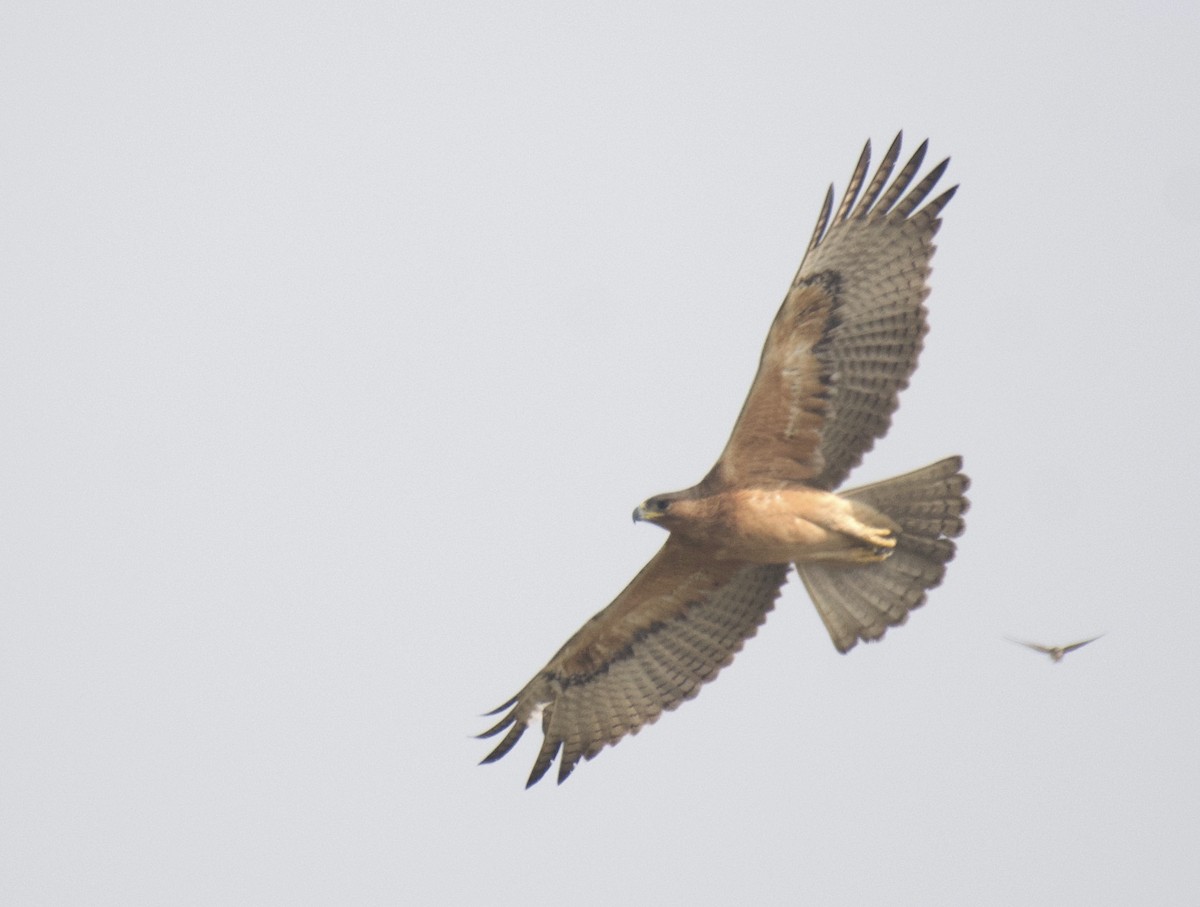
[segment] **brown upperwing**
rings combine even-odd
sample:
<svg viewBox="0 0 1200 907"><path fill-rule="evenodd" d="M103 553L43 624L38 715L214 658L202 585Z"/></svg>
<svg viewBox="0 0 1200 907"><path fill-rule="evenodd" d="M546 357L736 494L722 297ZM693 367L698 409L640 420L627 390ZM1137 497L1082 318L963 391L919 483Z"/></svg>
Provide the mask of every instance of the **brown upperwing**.
<svg viewBox="0 0 1200 907"><path fill-rule="evenodd" d="M802 481L826 489L836 488L884 433L917 361L927 327L924 301L940 213L958 188L952 187L914 214L944 172L948 158L905 194L924 160L927 143L923 143L889 186L888 182L900 151L901 135L897 135L862 197L858 198L869 168L870 142L864 148L838 210L831 218L833 191L831 186L801 266L767 336L756 377L724 451L706 480L710 484L731 485L770 481Z"/></svg>
<svg viewBox="0 0 1200 907"><path fill-rule="evenodd" d="M733 561L714 561L706 551L672 536L618 597L586 623L517 695L490 714L510 709L498 723L480 736L488 738L510 727L507 734L483 762L494 762L510 751L541 710L544 739L526 787L541 779L562 749L557 782L565 781L581 757L587 759L697 694L701 685L715 677L765 619L786 579L788 565L754 565Z"/></svg>

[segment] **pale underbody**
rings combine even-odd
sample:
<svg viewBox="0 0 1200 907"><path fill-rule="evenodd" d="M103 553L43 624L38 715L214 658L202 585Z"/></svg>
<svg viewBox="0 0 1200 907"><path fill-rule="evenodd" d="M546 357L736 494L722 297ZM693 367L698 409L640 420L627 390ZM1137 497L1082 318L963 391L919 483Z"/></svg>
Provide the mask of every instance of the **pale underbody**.
<svg viewBox="0 0 1200 907"><path fill-rule="evenodd" d="M772 490L737 489L706 496L682 497L672 501L668 513L648 518L677 534L712 549L716 558L742 560L760 564L817 562L859 564L883 561L893 551L900 528L894 521L868 505L825 491L799 485ZM712 518L719 512L724 519Z"/></svg>

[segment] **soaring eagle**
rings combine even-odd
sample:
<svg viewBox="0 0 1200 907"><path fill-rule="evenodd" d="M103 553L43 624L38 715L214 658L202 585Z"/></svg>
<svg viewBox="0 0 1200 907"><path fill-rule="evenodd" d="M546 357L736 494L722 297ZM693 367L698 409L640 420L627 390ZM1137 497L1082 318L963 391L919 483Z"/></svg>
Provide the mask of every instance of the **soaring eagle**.
<svg viewBox="0 0 1200 907"><path fill-rule="evenodd" d="M945 171L948 158L913 185L926 153L926 141L891 180L902 142L898 134L869 182L870 142L865 145L836 213L831 185L800 267L768 332L757 373L725 449L708 475L691 489L653 496L634 509L633 520L655 523L671 533L662 548L613 602L585 623L517 695L489 714L509 711L480 738L509 731L483 762L492 763L510 752L527 728L539 719L544 737L526 787L542 779L561 750L557 782L565 781L581 758L588 759L692 697L727 664L768 615L793 563L840 653L883 636L888 627L901 624L942 579L964 525L968 479L957 456L892 479L842 492L836 490L886 430L916 364L927 328L924 300L940 215L958 187L948 189L921 207Z"/></svg>

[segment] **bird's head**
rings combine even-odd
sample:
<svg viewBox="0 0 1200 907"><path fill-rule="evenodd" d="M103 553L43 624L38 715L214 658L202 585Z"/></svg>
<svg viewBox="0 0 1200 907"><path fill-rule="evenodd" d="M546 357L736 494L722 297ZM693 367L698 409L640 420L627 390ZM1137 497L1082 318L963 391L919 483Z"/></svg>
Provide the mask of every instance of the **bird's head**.
<svg viewBox="0 0 1200 907"><path fill-rule="evenodd" d="M693 488L685 491L655 495L642 503L633 511L633 522L644 521L654 523L669 531L675 531L689 526L701 515L697 510L697 501Z"/></svg>
<svg viewBox="0 0 1200 907"><path fill-rule="evenodd" d="M662 524L670 518L672 506L677 499L676 495L666 494L652 497L641 503L633 512L633 522L644 521Z"/></svg>

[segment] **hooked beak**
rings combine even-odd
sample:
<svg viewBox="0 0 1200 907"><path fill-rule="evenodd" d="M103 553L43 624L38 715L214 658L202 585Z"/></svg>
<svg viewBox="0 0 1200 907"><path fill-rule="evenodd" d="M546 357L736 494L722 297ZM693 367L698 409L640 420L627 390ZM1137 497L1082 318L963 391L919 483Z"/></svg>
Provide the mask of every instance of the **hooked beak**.
<svg viewBox="0 0 1200 907"><path fill-rule="evenodd" d="M647 508L644 502L633 510L632 518L634 523L641 521L652 522L656 522L662 515L660 512Z"/></svg>

